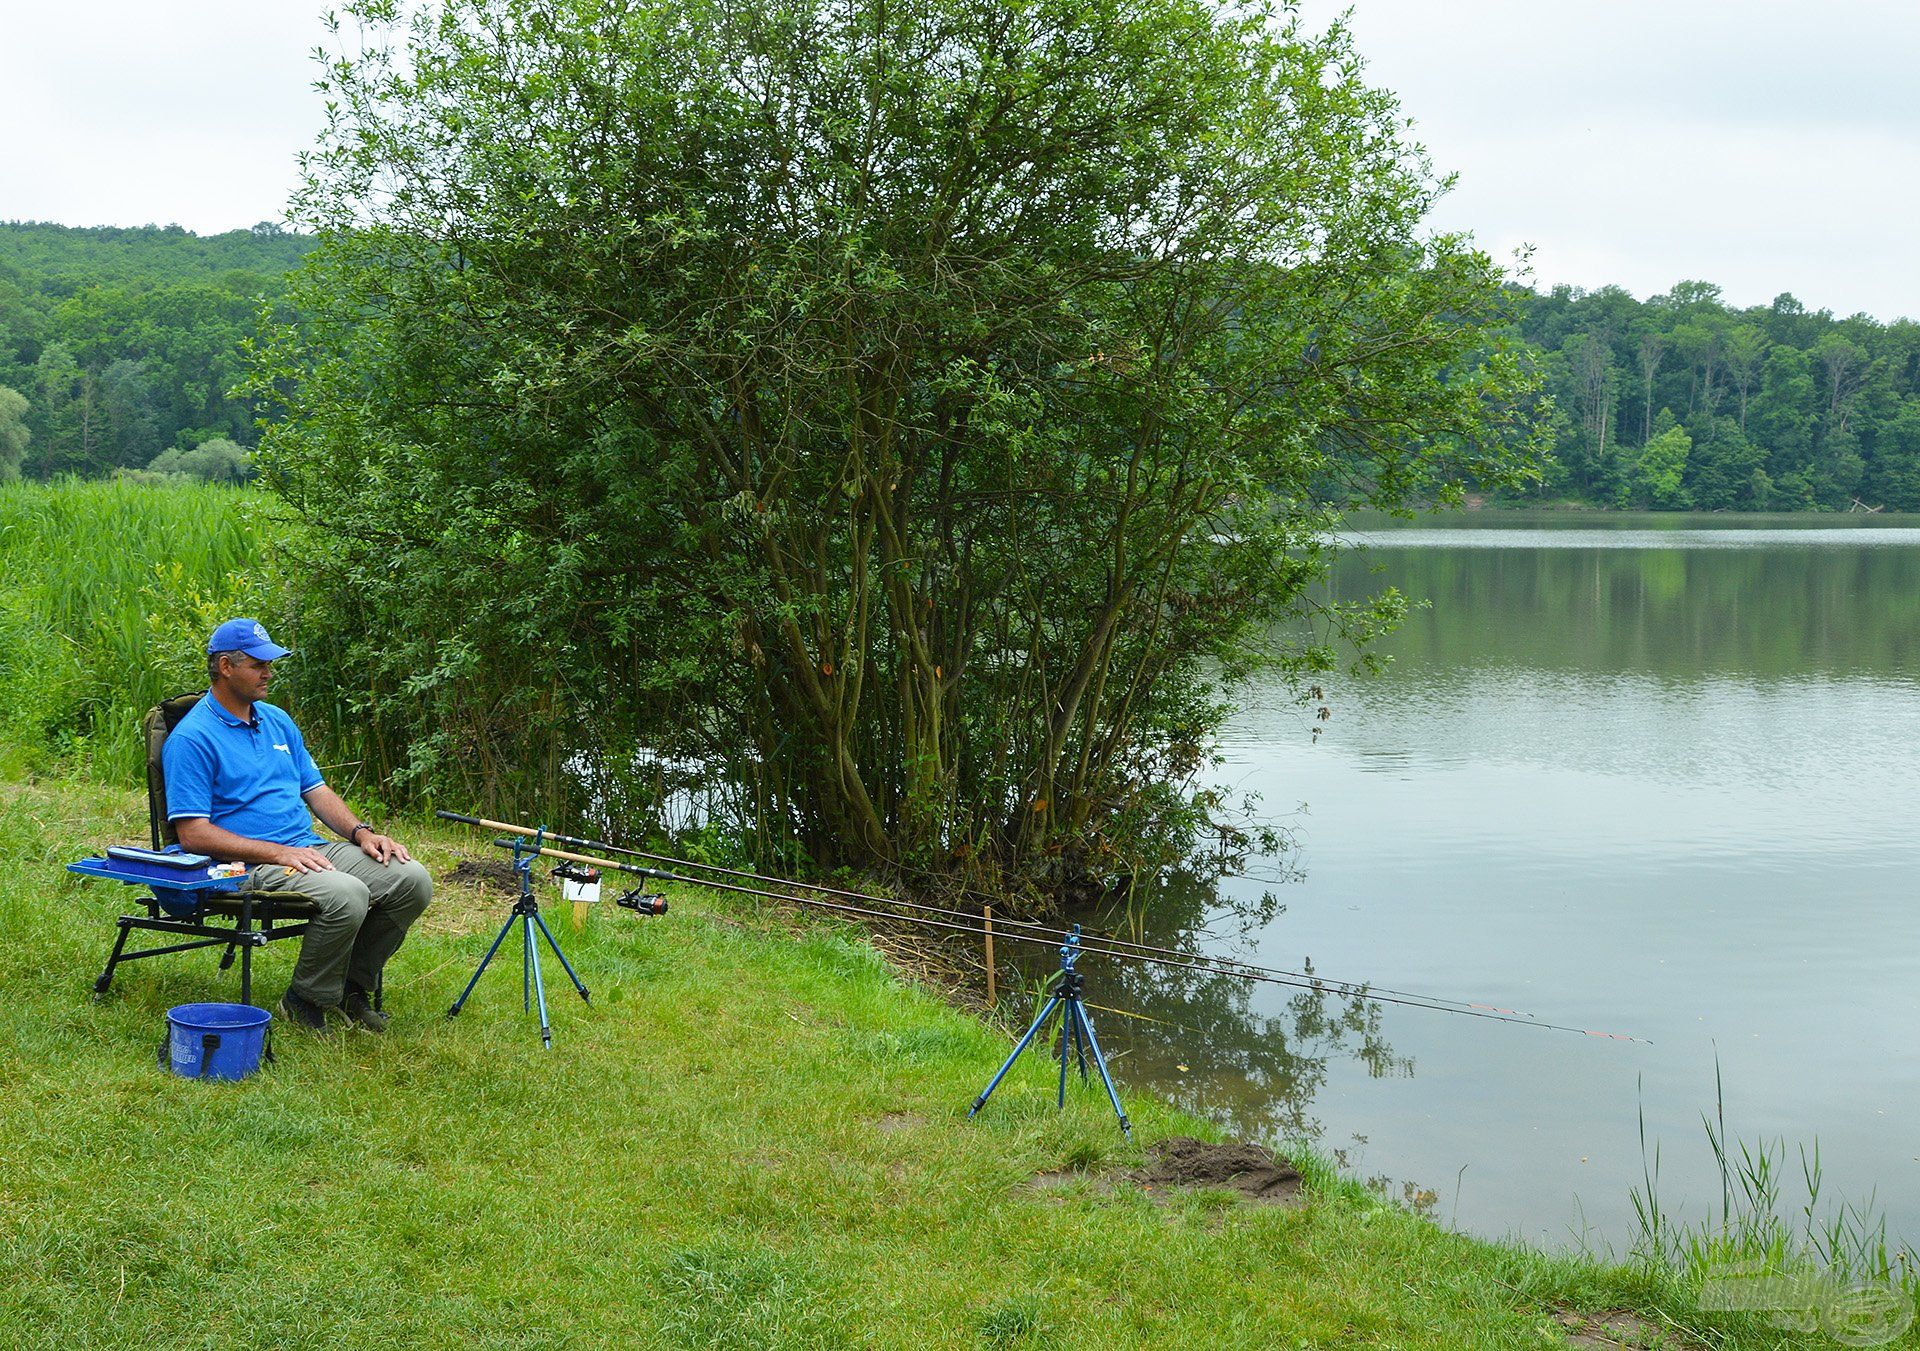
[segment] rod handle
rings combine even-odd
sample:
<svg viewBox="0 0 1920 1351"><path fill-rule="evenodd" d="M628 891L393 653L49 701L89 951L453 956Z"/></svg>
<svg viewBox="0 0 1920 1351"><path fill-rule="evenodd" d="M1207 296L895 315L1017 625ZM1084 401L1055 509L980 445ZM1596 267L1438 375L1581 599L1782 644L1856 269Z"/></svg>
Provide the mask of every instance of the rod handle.
<svg viewBox="0 0 1920 1351"><path fill-rule="evenodd" d="M494 847L528 853L534 855L583 863L604 869L664 880L680 880L676 875L595 856L547 847L528 849L510 840L496 839L490 842Z"/></svg>
<svg viewBox="0 0 1920 1351"><path fill-rule="evenodd" d="M435 812L435 817L490 829L499 830L522 835L533 835L537 832L532 828L440 809Z"/></svg>

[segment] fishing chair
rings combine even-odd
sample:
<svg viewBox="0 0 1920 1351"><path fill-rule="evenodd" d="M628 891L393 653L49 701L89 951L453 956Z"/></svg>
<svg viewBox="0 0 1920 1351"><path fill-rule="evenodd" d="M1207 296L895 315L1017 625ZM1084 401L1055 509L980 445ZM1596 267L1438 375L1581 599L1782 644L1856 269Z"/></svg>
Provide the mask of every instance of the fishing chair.
<svg viewBox="0 0 1920 1351"><path fill-rule="evenodd" d="M229 970L238 954L241 968L240 1001L251 1005L251 961L253 950L269 942L303 936L314 905L309 899L292 893L257 892L250 889L185 890L146 881L136 902L142 910L117 917L118 934L105 969L94 983L96 997L106 995L116 966L126 962L208 947L223 948L219 969ZM162 749L167 736L202 696L197 692L169 698L149 711L144 720L151 847L159 851L178 844L177 833L168 819ZM129 935L136 930L184 940L127 952ZM107 869L88 869L92 876L113 876ZM122 876L116 878L142 888L140 881Z"/></svg>

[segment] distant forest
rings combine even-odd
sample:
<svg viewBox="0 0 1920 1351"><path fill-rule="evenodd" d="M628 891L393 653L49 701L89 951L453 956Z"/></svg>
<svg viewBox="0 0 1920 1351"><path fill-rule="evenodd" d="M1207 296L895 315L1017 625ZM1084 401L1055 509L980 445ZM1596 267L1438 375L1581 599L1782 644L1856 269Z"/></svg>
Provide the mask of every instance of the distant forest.
<svg viewBox="0 0 1920 1351"><path fill-rule="evenodd" d="M1789 294L1745 310L1728 306L1714 284L1684 280L1667 293L1641 302L1620 288L1516 290L1517 331L1554 395L1553 453L1535 490L1497 500L1665 509L1797 511L1881 508L1920 512L1920 324L1810 311ZM257 436L252 407L230 396L260 306L280 299L285 277L316 241L267 224L206 238L176 227L86 228L0 222L0 478L181 472L204 478L240 477Z"/></svg>
<svg viewBox="0 0 1920 1351"><path fill-rule="evenodd" d="M1587 292L1560 285L1544 295L1521 291L1519 332L1540 364L1556 403L1552 457L1537 497L1627 507L1794 511L1868 509L1920 511L1920 325L1907 319L1884 325L1862 314L1839 320L1784 293L1767 306L1730 308L1711 283L1686 281L1642 303L1617 286Z"/></svg>
<svg viewBox="0 0 1920 1351"><path fill-rule="evenodd" d="M205 238L177 227L77 228L35 223L0 224L0 481L12 477L97 476L129 470L185 471L201 477L235 477L245 472L245 451L258 441L252 408L228 396L242 369L241 342L257 330L259 306L281 296L285 278L315 242L268 224Z"/></svg>

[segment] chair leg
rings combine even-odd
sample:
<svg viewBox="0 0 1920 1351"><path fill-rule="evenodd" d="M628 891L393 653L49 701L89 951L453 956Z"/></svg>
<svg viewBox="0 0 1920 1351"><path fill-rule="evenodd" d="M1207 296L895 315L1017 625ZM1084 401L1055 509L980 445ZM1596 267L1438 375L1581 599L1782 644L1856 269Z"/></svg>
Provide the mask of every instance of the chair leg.
<svg viewBox="0 0 1920 1351"><path fill-rule="evenodd" d="M119 963L131 927L123 923L119 927L119 932L108 961L104 970L94 983L94 992L96 997L103 997L108 991L115 966Z"/></svg>
<svg viewBox="0 0 1920 1351"><path fill-rule="evenodd" d="M251 1005L251 960L255 917L252 890L243 888L241 899L241 914L236 928L241 952L241 1002L245 1005Z"/></svg>

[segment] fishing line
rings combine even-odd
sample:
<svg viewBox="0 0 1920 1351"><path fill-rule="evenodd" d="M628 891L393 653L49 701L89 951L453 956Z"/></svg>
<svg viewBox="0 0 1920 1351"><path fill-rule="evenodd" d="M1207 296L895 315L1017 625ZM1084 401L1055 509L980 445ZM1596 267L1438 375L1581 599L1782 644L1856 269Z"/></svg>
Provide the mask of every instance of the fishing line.
<svg viewBox="0 0 1920 1351"><path fill-rule="evenodd" d="M1297 970L1265 967L1235 959L1195 953L1103 934L1082 934L1084 950L1147 960L1163 957L1185 969L1250 979L1268 978L1282 984L1309 982L1360 994L1361 986ZM982 923L985 917L974 911L865 893L821 884L766 875L547 831L546 839L643 858L669 865L840 897L846 900ZM1531 1013L1478 1001L1463 1000L1389 987L1365 986L1365 994L1417 1001L1423 1006L1450 1008L1537 1021ZM1056 945L1069 937L1066 930L1036 921L1008 917L995 919L993 932L1000 935L1002 927L1026 929L1048 945ZM532 828L439 810L438 817L523 835L536 834ZM884 913L885 918L909 918Z"/></svg>
<svg viewBox="0 0 1920 1351"><path fill-rule="evenodd" d="M1208 964L1216 959L1200 959L1168 949L1134 952L1098 937L1081 937L1081 950L1122 960L1223 975L1312 992L1615 1040L1642 1041L1637 1037L1550 1023L1487 1005L1474 1005L1400 992L1389 994L1361 985L1303 973L1275 972L1249 967L1222 971ZM655 879L703 887L835 912L920 925L982 938L989 932L981 917L941 907L925 906L758 875L712 865L691 864L727 874L907 908L958 916L973 923L917 916L841 901L831 901L657 869L625 868ZM665 856L546 831L546 838L668 862ZM1065 935L1053 930L1047 936L994 929L994 936L1053 949ZM440 811L438 817L524 834L538 834L532 829ZM590 863L603 861L561 850L541 848L534 852L553 857ZM496 847L514 848L513 841L495 840ZM1023 927L1041 927L1031 922L1017 922Z"/></svg>
<svg viewBox="0 0 1920 1351"><path fill-rule="evenodd" d="M1088 940L1083 934L1080 947L1087 955L1104 955L1120 960L1226 975L1323 994L1463 1016L1606 1039L1644 1041L1637 1037L1545 1022L1532 1017L1502 1012L1490 1006L1463 1006L1450 1002L1436 1002L1420 996L1387 996L1365 986L1313 976L1291 977L1251 971L1220 972L1181 955L1153 956L1106 947L1099 938ZM657 871L654 876L690 885L703 886L823 909L939 928L982 938L987 932L984 926L961 924L946 920L901 915L868 907L780 893ZM1019 933L1001 934L995 929L996 936L1051 949L1059 946L1054 938Z"/></svg>

